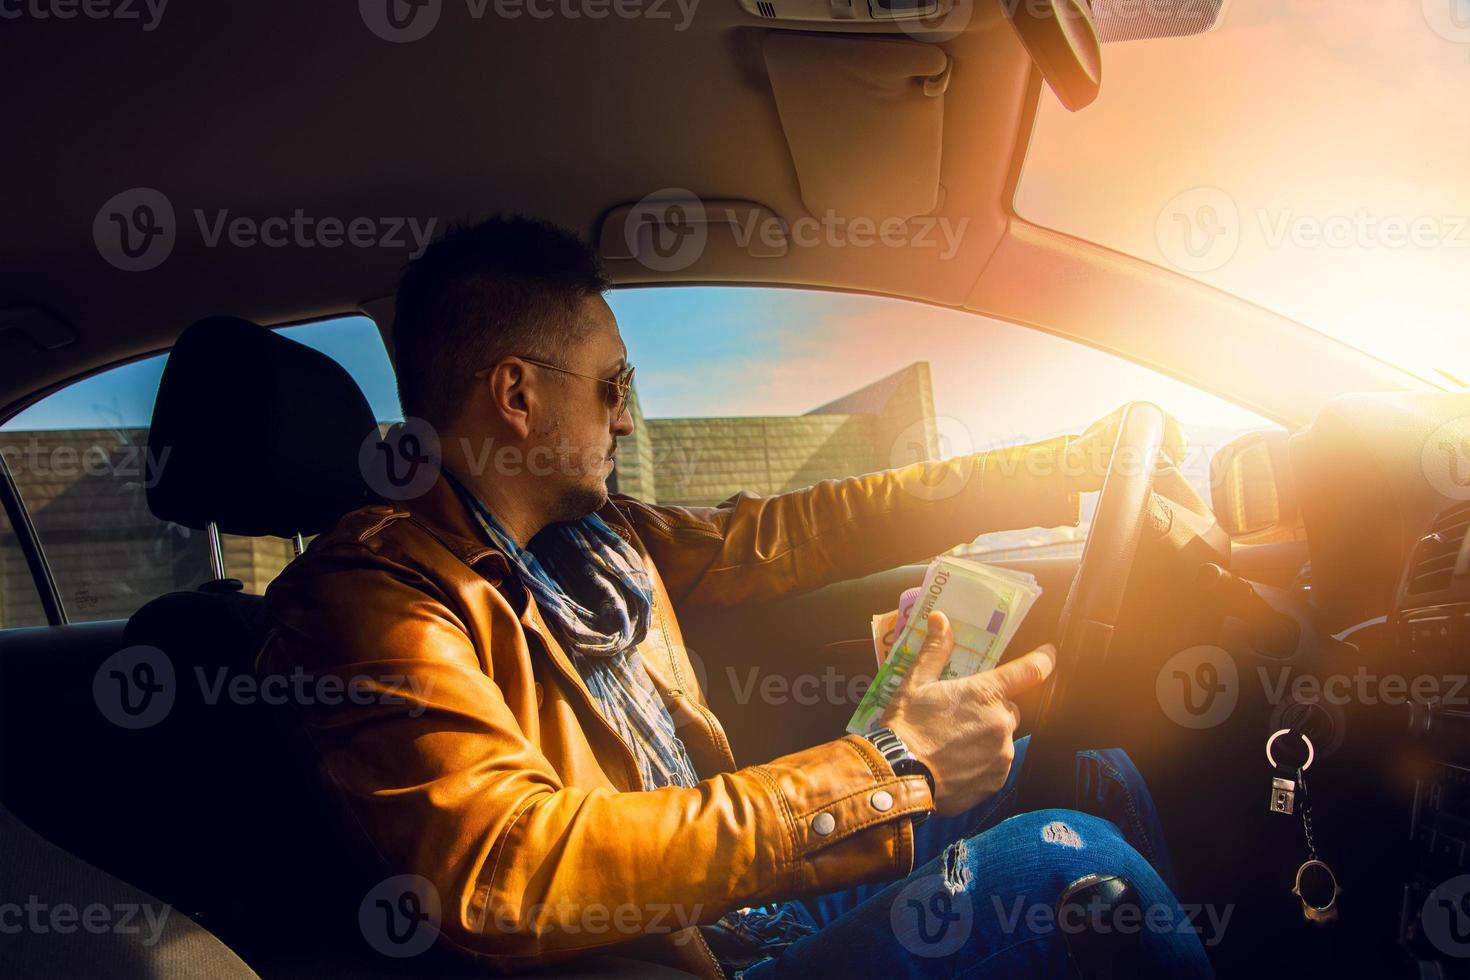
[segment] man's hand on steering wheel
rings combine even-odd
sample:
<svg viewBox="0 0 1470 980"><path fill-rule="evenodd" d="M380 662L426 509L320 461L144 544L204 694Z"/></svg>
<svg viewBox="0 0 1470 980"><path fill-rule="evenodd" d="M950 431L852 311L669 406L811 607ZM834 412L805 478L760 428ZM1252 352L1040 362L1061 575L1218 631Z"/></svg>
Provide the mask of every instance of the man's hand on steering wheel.
<svg viewBox="0 0 1470 980"><path fill-rule="evenodd" d="M1068 442L1064 458L1064 470L1072 491L1081 493L1099 491L1109 468L1121 423L1129 406L1125 405L1090 426L1079 436ZM1158 466L1176 466L1183 462L1188 445L1181 426L1173 417L1165 414L1165 432Z"/></svg>

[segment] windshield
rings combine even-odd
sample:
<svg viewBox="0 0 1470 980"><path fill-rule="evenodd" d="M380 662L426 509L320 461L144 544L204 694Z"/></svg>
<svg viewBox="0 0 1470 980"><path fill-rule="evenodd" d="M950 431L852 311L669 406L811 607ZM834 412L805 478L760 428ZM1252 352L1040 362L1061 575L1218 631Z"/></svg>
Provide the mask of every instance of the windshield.
<svg viewBox="0 0 1470 980"><path fill-rule="evenodd" d="M1470 0L1334 0L1232 0L1214 31L1193 37L1106 44L1102 93L1093 105L1073 115L1045 90L1014 205L1025 218L1179 271L1304 323L1446 388L1470 376L1470 331L1465 330L1470 300L1470 98Z"/></svg>
<svg viewBox="0 0 1470 980"><path fill-rule="evenodd" d="M1180 469L1201 495L1209 499L1209 462L1219 448L1243 433L1272 427L1270 422L1238 406L1110 354L1052 335L972 314L891 298L810 290L691 286L615 290L608 296L637 372L633 404L635 429L618 452L617 486L621 491L660 505L711 506L743 490L774 495L825 480L1075 433L1130 400L1152 400L1178 417L1191 444ZM1096 498L1091 494L1083 502L1082 527L1011 529L982 536L964 548L973 555L1064 554L1079 552Z"/></svg>

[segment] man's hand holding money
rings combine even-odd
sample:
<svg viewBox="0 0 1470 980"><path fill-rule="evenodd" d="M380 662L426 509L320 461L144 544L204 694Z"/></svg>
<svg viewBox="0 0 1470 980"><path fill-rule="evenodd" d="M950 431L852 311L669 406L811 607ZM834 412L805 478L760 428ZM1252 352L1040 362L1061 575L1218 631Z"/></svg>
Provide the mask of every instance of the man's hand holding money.
<svg viewBox="0 0 1470 980"><path fill-rule="evenodd" d="M1050 643L990 670L968 676L940 680L940 674L954 649L954 636L947 616L935 611L928 616L926 638L903 685L896 690L881 723L897 734L912 754L929 767L935 783L935 809L942 816L962 813L1002 788L1014 758L1013 736L1021 717L1012 697L1038 686L1051 674L1055 661L1055 649Z"/></svg>

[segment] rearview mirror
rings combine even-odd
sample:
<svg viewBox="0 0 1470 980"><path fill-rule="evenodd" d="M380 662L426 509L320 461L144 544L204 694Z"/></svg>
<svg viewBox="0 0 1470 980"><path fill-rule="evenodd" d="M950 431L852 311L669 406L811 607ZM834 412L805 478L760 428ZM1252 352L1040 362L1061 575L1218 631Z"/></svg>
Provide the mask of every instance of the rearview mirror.
<svg viewBox="0 0 1470 980"><path fill-rule="evenodd" d="M1278 430L1250 433L1239 437L1217 451L1211 462L1211 503L1218 522L1231 536L1256 535L1293 526L1297 520L1297 503L1289 468L1287 452L1288 433Z"/></svg>
<svg viewBox="0 0 1470 980"><path fill-rule="evenodd" d="M1000 4L1030 57L1061 102L1069 110L1076 111L1092 103L1098 95L1102 74L1100 41L1096 24L1086 0L1028 0Z"/></svg>

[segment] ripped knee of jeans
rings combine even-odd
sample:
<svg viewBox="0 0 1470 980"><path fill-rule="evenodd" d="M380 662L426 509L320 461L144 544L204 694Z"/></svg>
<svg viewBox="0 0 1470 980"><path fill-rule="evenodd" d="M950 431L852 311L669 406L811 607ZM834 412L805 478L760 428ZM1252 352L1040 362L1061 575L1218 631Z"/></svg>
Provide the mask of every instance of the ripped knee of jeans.
<svg viewBox="0 0 1470 980"><path fill-rule="evenodd" d="M966 889L969 879L965 842L961 840L953 843L944 851L941 875L945 887L950 894L958 894Z"/></svg>
<svg viewBox="0 0 1470 980"><path fill-rule="evenodd" d="M1046 843L1058 846L1079 850L1083 849L1085 845L1080 835L1066 821L1054 820L1042 826L1040 832L1041 839Z"/></svg>

